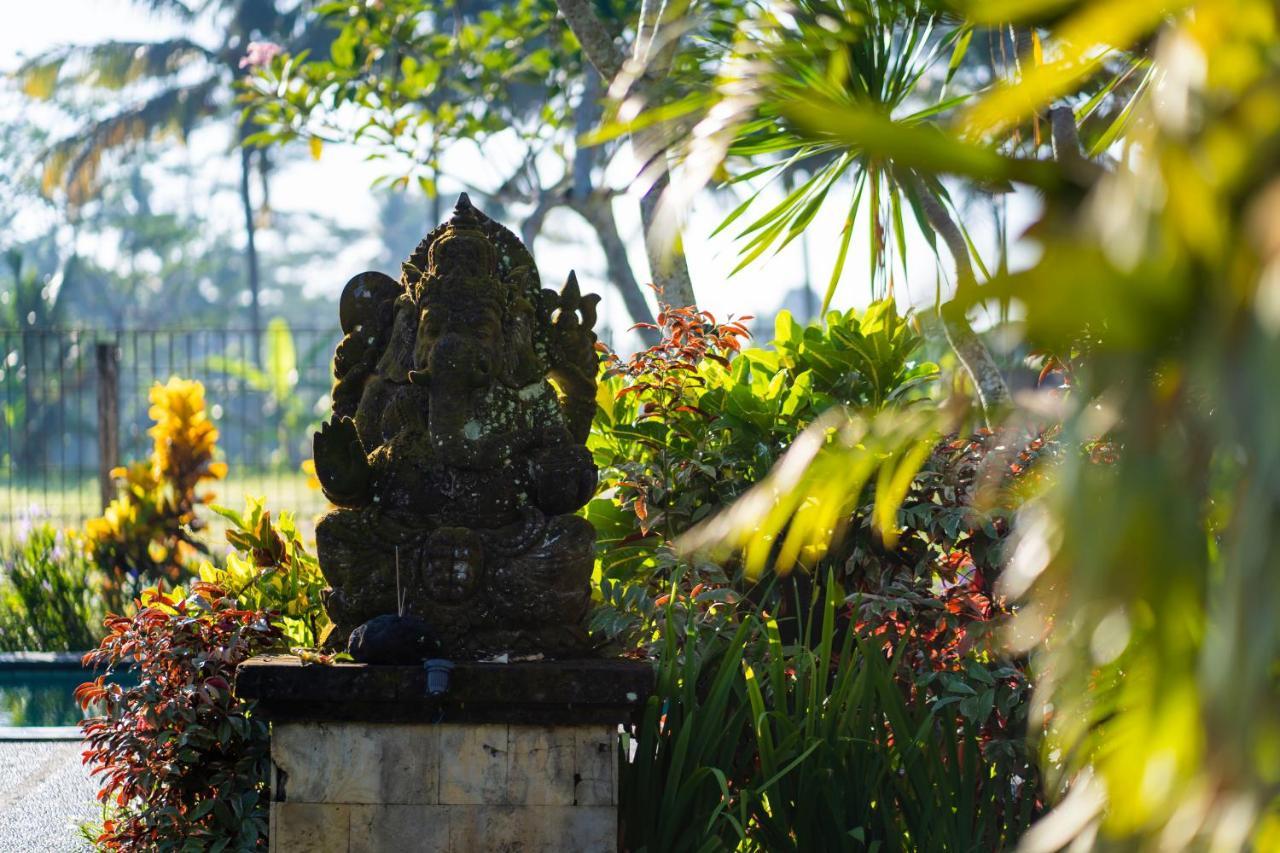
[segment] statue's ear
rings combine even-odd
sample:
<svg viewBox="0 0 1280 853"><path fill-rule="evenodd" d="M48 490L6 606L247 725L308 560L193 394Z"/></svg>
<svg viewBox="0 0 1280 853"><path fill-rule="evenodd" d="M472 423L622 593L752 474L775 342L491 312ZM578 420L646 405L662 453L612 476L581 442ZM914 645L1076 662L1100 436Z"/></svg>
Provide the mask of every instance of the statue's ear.
<svg viewBox="0 0 1280 853"><path fill-rule="evenodd" d="M344 334L352 334L357 327L362 327L361 332L372 332L384 313L384 307L399 297L403 292L402 286L385 274L375 271L368 271L352 277L343 289L339 305L340 323Z"/></svg>

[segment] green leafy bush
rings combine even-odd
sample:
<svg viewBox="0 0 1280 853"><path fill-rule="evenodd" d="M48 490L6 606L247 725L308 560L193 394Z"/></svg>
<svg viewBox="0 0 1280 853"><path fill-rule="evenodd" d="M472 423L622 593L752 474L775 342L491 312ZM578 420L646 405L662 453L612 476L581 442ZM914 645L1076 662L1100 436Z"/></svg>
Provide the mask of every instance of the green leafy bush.
<svg viewBox="0 0 1280 853"><path fill-rule="evenodd" d="M662 339L626 360L610 353L599 395L600 410L589 445L602 469L602 482L615 490L615 502L635 512L642 531L656 530L669 540L738 496L747 486L762 479L802 429L834 405L878 408L919 398L926 383L936 376L936 366L915 359L922 341L890 301L882 301L863 311L830 312L824 325L799 326L785 310L776 318L776 336L770 347L741 349L747 331L740 321L718 322L707 312L664 306L658 317Z"/></svg>
<svg viewBox="0 0 1280 853"><path fill-rule="evenodd" d="M320 596L326 584L315 557L308 552L290 513L284 512L275 523L262 498L247 498L243 514L218 505L211 508L232 523L226 535L233 549L220 563L204 562L197 571L201 580L219 585L244 608L270 612L275 623L292 646L311 648L319 645L320 638L329 621Z"/></svg>
<svg viewBox="0 0 1280 853"><path fill-rule="evenodd" d="M683 650L669 632L659 659L657 686L634 733L623 738L620 790L623 835L630 850L984 850L1009 848L1040 810L1038 789L1025 761L1016 767L990 763L980 731L947 703L918 702L895 675L897 661L882 656L853 632L840 630L840 611L849 607L842 591L830 580L821 601L806 617L805 633L816 637L815 645L785 645L776 621L750 614L726 630L691 633Z"/></svg>
<svg viewBox="0 0 1280 853"><path fill-rule="evenodd" d="M740 322L719 323L707 312L664 306L659 315L661 341L626 360L609 354L598 397L599 409L588 445L601 469L602 493L586 510L599 535L601 608L596 613L594 628L608 635L634 637L662 615L637 588L662 589L678 564L692 569L682 574L686 592L696 586L708 603L733 597L722 590L735 581L736 567L703 560L679 561L669 547L677 537L726 507L769 473L800 432L833 406L861 406L872 411L921 399L937 367L916 359L922 340L888 300L859 311L830 312L825 325L798 326L786 311L776 321L776 337L770 348L741 348L747 332Z"/></svg>
<svg viewBox="0 0 1280 853"><path fill-rule="evenodd" d="M82 651L96 646L103 633L102 622L105 612L102 596L102 575L80 551L72 537L65 532L46 525L34 527L25 537L0 545L0 562L4 570L0 577L0 651Z"/></svg>

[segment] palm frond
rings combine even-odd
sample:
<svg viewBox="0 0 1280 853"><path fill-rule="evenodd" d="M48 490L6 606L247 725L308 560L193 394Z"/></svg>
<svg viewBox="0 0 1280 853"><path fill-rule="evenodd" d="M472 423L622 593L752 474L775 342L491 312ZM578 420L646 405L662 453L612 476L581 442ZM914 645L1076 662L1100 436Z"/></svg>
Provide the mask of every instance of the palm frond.
<svg viewBox="0 0 1280 853"><path fill-rule="evenodd" d="M100 44L59 48L36 57L23 64L13 75L27 96L43 100L53 98L59 84L75 84L110 90L120 90L140 81L169 78L199 62L218 62L217 55L189 39L179 38L158 42L109 41Z"/></svg>
<svg viewBox="0 0 1280 853"><path fill-rule="evenodd" d="M53 96L63 66L67 59L67 50L60 48L29 60L10 74L16 80L22 92L29 97L40 100L48 100Z"/></svg>
<svg viewBox="0 0 1280 853"><path fill-rule="evenodd" d="M659 148L639 151L643 161L666 155L681 164L681 177L665 192L660 212L677 220L706 184L744 187L746 201L736 206L725 222L748 223L738 232L740 269L781 250L829 205L836 204L844 221L826 291L827 303L844 277L855 223L868 233L871 293L878 299L906 279L907 230L916 226L936 251L932 227L919 214L913 175L947 173L984 186L1023 183L1044 188L1064 179L1055 165L1038 160L1040 135L1029 156L987 139L961 139L944 131L957 121L968 120L997 93L984 75L957 77L963 66L985 62L979 55L967 60L978 23L938 12L938 5L924 0L796 0L785 12L728 13L728 44L701 82L680 96L642 106L630 91L617 101L614 113L586 142L596 142L629 133ZM1107 147L1128 121L1130 109L1111 114L1142 89L1147 64L1142 57L1116 53L1094 63L1105 71L1072 96L1083 101L1097 85L1099 91L1081 107L1081 115L1093 115L1088 142L1094 150ZM798 179L779 201L760 207L762 186L781 174ZM923 188L944 208L949 204L939 182ZM744 175L731 174L744 157L752 168ZM958 78L966 85L964 91L947 91ZM1026 76L1044 73L1038 60ZM971 245L974 264L983 263Z"/></svg>
<svg viewBox="0 0 1280 853"><path fill-rule="evenodd" d="M113 150L132 147L151 139L171 135L183 141L200 119L217 112L219 106L214 96L223 83L216 76L195 85L171 88L133 107L128 108L93 124L79 134L56 143L47 151L42 179L42 191L49 196L60 188L66 193L68 203L73 207L81 205L96 195L98 170L104 155Z"/></svg>
<svg viewBox="0 0 1280 853"><path fill-rule="evenodd" d="M682 175L665 194L662 211L678 216L707 183L744 184L753 179L800 174L799 185L764 212L757 213L740 233L740 269L787 246L833 200L847 215L827 293L827 302L843 274L855 220L862 221L857 205L867 200L872 206L864 222L871 232L871 286L877 297L893 290L892 258L883 234L891 233L904 246L902 189L895 179L898 157L911 154L921 142L936 157L942 137L929 121L953 111L966 100L941 93L929 103L932 78L952 73L962 59L972 27L947 24L922 2L880 3L869 0L801 0L786 13L740 17L731 44L708 87L696 88L684 99L639 111L621 103L619 117L596 134L596 139L644 130L646 139L677 140L665 153L682 163ZM745 156L756 166L746 175L729 175L732 164ZM753 206L750 200L730 215L737 220ZM758 186L747 187L751 200L759 197ZM957 163L975 152L967 150L954 157ZM839 187L845 182L853 184L849 195ZM827 126L834 119L843 122L840 128ZM943 155L954 154L945 144Z"/></svg>
<svg viewBox="0 0 1280 853"><path fill-rule="evenodd" d="M134 0L141 5L146 6L153 12L171 15L182 20L189 20L195 18L201 10L182 0Z"/></svg>
<svg viewBox="0 0 1280 853"><path fill-rule="evenodd" d="M767 566L784 575L798 565L811 566L842 535L858 501L870 486L875 485L873 524L885 541L892 542L898 534L893 522L908 482L915 475L954 411L917 409L887 411L867 416L836 408L819 417L798 438L770 473L727 509L683 535L677 545L686 552L706 552L720 556L740 552L747 575L753 579L761 577Z"/></svg>

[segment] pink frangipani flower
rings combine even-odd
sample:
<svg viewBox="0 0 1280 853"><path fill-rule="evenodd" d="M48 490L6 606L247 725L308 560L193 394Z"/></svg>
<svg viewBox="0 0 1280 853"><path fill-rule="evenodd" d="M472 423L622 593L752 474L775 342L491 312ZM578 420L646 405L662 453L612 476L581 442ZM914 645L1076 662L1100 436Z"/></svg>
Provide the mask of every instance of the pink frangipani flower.
<svg viewBox="0 0 1280 853"><path fill-rule="evenodd" d="M239 68L257 68L269 65L272 59L283 51L281 45L271 42L265 42L252 41L248 44L245 56L241 58L239 64Z"/></svg>

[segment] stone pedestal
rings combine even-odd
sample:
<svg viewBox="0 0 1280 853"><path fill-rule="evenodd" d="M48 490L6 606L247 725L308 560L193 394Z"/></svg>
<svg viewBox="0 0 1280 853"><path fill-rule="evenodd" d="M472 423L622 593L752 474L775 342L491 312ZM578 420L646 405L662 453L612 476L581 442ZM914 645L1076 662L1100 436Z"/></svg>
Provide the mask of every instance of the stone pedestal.
<svg viewBox="0 0 1280 853"><path fill-rule="evenodd" d="M272 721L271 850L281 853L335 851L436 851L526 853L569 850L608 851L617 850L617 726L643 705L653 681L648 664L620 661L540 662L502 664L457 663L448 693L441 702L428 698L422 668L350 664L304 666L294 657L261 656L241 665L237 674L236 694L258 702L258 712Z"/></svg>

